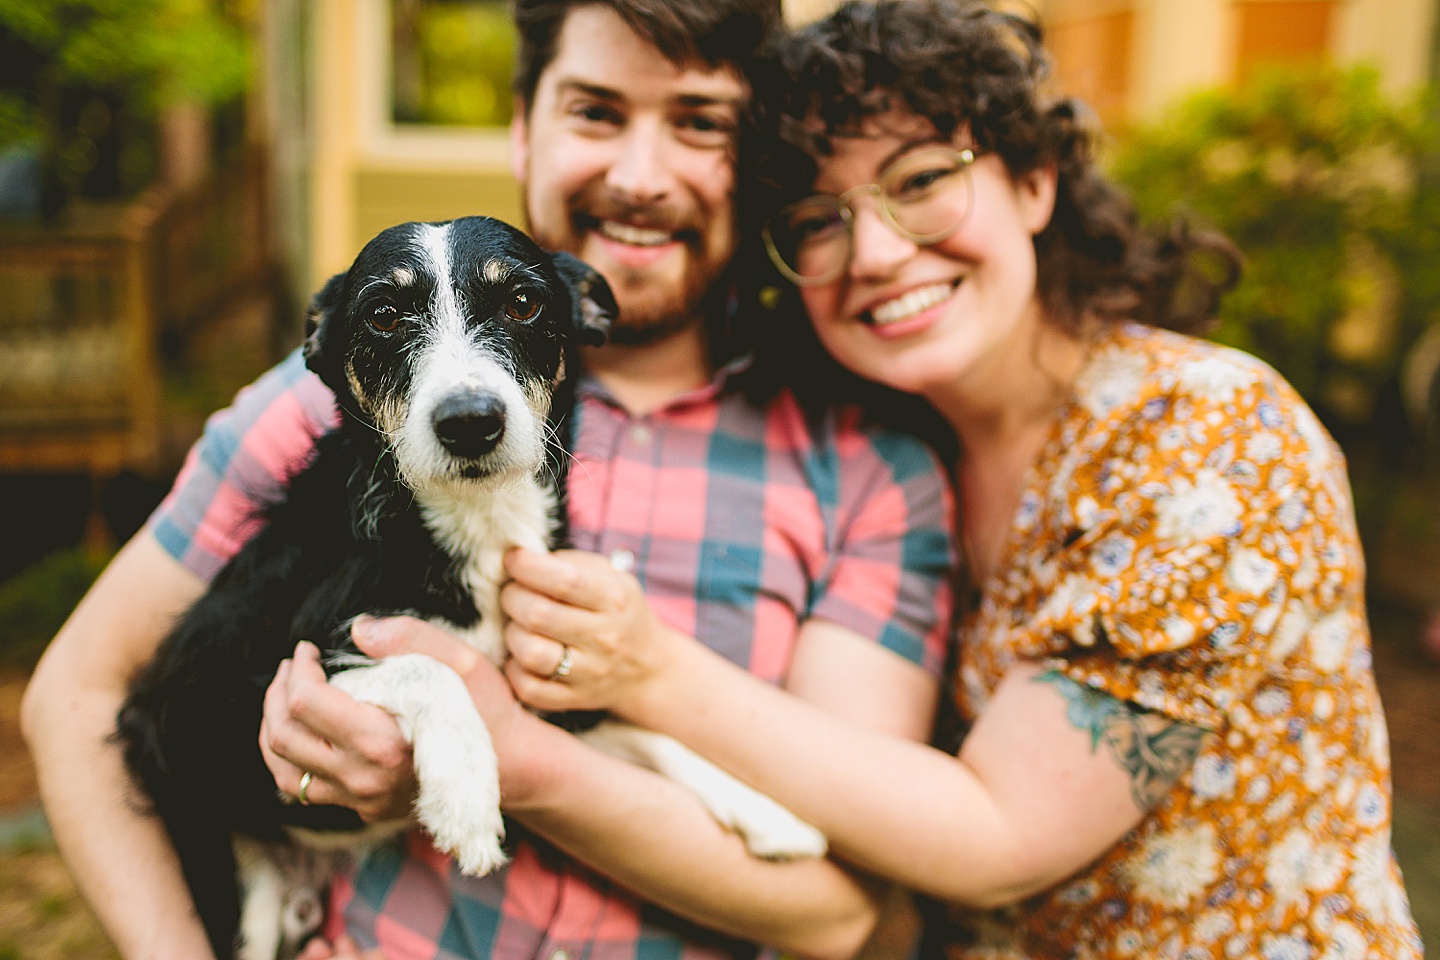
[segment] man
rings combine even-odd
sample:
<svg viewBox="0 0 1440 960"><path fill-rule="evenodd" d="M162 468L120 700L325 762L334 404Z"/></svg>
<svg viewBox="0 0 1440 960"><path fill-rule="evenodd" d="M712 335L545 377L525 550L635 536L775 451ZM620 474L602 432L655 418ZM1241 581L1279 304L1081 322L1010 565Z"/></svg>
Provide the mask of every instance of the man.
<svg viewBox="0 0 1440 960"><path fill-rule="evenodd" d="M607 276L622 310L613 344L588 353L577 409L569 498L575 545L602 554L621 588L643 588L656 617L823 706L918 740L927 736L947 615L948 515L944 480L913 440L873 441L836 416L808 420L788 393L755 407L733 386L745 360L728 339L727 268L734 250L733 135L746 92L741 65L779 12L765 0L520 0L515 11L521 34L513 156L532 232L543 245L577 253ZM745 940L815 955L848 955L860 945L875 918L873 891L826 860L771 865L753 858L685 792L648 772L610 759L517 710L498 674L466 661L413 621L380 621L356 629L369 652L431 648L467 676L501 754L506 810L515 820L511 866L482 880L463 878L417 834L370 857L357 873L338 881L333 925L391 956L543 957L554 960L752 954ZM214 419L168 500L94 587L43 658L25 700L24 720L55 836L84 893L127 958L209 955L163 829L129 805L119 756L105 742L127 678L248 532L245 516L308 450L308 434L334 416L330 401L293 356ZM389 718L322 685L312 649L303 645L269 692L264 747L279 788L317 802L347 803L369 818L396 812L409 767ZM551 558L560 580L597 559L582 553Z"/></svg>

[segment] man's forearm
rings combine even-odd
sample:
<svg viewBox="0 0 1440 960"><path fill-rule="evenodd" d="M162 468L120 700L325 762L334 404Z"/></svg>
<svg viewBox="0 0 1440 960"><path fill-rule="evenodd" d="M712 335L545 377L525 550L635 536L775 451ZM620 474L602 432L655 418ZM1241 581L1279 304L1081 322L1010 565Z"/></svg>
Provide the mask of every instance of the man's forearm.
<svg viewBox="0 0 1440 960"><path fill-rule="evenodd" d="M154 960L165 957L206 958L212 955L166 833L159 822L139 811L118 747L107 742L130 675L150 657L176 617L203 589L203 583L169 556L148 533L142 532L117 556L69 619L38 664L25 695L21 720L37 771L41 795L56 841L80 889L127 960Z"/></svg>
<svg viewBox="0 0 1440 960"><path fill-rule="evenodd" d="M165 957L210 958L210 947L194 911L176 858L160 822L137 811L117 746L105 742L119 703L85 691L46 693L47 705L34 711L30 739L46 813L57 844L80 889L120 951L128 960L157 960Z"/></svg>

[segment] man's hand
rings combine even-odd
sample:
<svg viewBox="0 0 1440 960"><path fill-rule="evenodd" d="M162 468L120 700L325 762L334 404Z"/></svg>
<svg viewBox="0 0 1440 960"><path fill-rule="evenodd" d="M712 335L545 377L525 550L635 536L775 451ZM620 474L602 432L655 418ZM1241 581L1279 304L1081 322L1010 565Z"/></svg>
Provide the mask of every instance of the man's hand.
<svg viewBox="0 0 1440 960"><path fill-rule="evenodd" d="M416 790L410 748L393 717L377 707L361 703L327 683L318 648L307 642L298 643L293 659L284 661L267 691L260 733L261 752L280 790L298 797L305 773L311 774L305 790L305 802L341 805L355 810L367 823L408 817Z"/></svg>
<svg viewBox="0 0 1440 960"><path fill-rule="evenodd" d="M509 619L504 636L512 657L505 672L518 698L539 710L607 709L626 717L645 694L647 686L665 671L671 641L678 636L654 615L634 575L614 569L604 557L581 551L542 552L519 549L508 552L505 565L513 580L502 589L501 604Z"/></svg>
<svg viewBox="0 0 1440 960"><path fill-rule="evenodd" d="M385 960L385 955L378 947L368 951L361 951L351 938L342 934L333 945L329 943L322 937L316 936L309 941L297 956L296 960Z"/></svg>

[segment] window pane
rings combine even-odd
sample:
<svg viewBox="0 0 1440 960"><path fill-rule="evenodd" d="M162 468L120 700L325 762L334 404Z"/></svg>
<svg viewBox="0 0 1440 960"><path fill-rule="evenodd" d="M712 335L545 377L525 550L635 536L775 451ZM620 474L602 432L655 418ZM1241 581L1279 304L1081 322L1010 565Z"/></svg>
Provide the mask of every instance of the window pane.
<svg viewBox="0 0 1440 960"><path fill-rule="evenodd" d="M511 118L510 82L514 59L514 30L505 0L391 0L393 65L392 118L395 123L482 126L504 126Z"/></svg>

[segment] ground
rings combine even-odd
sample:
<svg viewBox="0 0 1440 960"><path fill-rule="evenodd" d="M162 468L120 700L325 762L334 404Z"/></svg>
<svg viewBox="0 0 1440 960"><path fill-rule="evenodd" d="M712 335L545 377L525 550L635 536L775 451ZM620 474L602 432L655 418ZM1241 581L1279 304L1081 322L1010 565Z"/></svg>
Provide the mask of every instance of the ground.
<svg viewBox="0 0 1440 960"><path fill-rule="evenodd" d="M36 794L33 770L19 734L18 713L25 676L14 671L0 674L0 960L113 960L117 956L81 899L34 812ZM1404 636L1388 639L1379 635L1383 623L1377 620L1376 671L1389 722L1396 794L1395 843L1424 940L1440 949L1440 665L1422 654L1419 644Z"/></svg>

